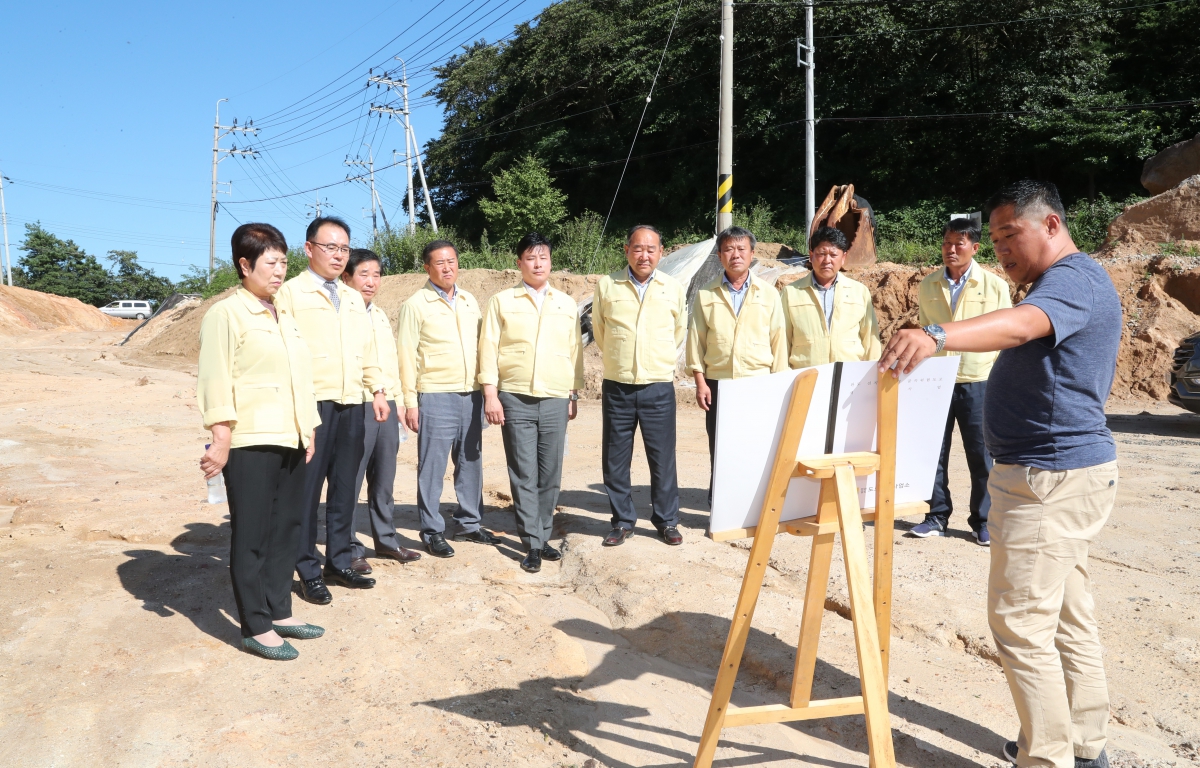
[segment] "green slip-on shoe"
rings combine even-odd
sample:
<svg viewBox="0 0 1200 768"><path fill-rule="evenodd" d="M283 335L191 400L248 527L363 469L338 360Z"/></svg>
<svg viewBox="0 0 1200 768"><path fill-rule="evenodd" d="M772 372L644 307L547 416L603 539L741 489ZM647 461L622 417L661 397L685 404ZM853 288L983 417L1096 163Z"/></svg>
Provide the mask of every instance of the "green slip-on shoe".
<svg viewBox="0 0 1200 768"><path fill-rule="evenodd" d="M280 637L302 640L316 639L322 636L325 632L324 628L312 624L296 625L281 625L273 624L273 628Z"/></svg>
<svg viewBox="0 0 1200 768"><path fill-rule="evenodd" d="M298 651L286 641L279 647L267 647L250 636L242 639L243 648L249 652L270 660L279 660L283 661L296 659L299 655Z"/></svg>

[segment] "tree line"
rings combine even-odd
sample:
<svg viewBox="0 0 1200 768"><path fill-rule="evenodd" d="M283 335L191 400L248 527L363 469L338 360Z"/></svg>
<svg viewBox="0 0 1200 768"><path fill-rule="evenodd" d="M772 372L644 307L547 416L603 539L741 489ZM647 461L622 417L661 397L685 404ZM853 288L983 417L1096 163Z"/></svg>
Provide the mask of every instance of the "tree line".
<svg viewBox="0 0 1200 768"><path fill-rule="evenodd" d="M887 222L915 221L930 211L973 210L999 185L1026 175L1056 181L1068 203L1126 200L1143 193L1137 180L1144 157L1200 131L1200 2L1133 3L1110 0L997 0L982 6L967 0L816 0L817 183L819 195L834 184L853 183ZM608 211L678 0L562 0L500 43L475 42L438 69L430 93L446 110L442 134L427 144L429 172L440 220L473 241L488 233L491 244L512 245L497 234L498 178L532 158L549 172L567 220ZM685 0L612 217L617 229L644 218L679 233L711 231L715 203L720 4L707 0ZM745 210L765 204L780 225L802 225L804 205L804 71L796 66L796 39L804 34L802 3L735 4L734 199ZM1188 102L1165 107L1128 107L1181 100Z"/></svg>
<svg viewBox="0 0 1200 768"><path fill-rule="evenodd" d="M23 254L13 269L13 285L37 291L75 298L95 306L103 306L115 300L130 299L148 300L157 304L176 292L193 292L196 288L196 275L177 284L139 264L136 250L109 250L106 257L110 264L107 268L93 255L89 254L71 240L63 240L44 228L40 223L25 224L25 236L18 248Z"/></svg>

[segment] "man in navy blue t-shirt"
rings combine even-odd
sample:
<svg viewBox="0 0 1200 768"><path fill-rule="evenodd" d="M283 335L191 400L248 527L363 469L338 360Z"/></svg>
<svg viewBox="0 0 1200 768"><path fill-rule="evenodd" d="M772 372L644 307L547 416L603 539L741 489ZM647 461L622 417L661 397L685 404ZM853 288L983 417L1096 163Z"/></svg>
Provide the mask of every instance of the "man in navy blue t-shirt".
<svg viewBox="0 0 1200 768"><path fill-rule="evenodd" d="M1016 284L1032 284L1021 304L965 321L897 332L884 350L880 367L910 371L922 360L943 350L966 352L1000 351L989 380L984 405L985 441L995 463L987 486L993 503L987 527L992 540L988 606L989 620L1022 727L1017 741L1004 744L1004 756L1019 767L1106 768L1107 687L1087 565L1089 544L1103 527L1113 507L1117 488L1116 449L1103 412L1114 375L1123 316L1117 293L1103 268L1076 247L1065 224L1065 212L1056 187L1046 182L1022 181L1000 190L987 204L990 234L1000 265Z"/></svg>

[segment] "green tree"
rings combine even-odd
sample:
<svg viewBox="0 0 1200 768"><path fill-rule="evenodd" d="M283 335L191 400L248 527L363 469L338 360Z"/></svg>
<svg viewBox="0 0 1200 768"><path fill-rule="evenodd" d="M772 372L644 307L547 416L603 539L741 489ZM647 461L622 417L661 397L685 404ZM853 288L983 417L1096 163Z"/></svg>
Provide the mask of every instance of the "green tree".
<svg viewBox="0 0 1200 768"><path fill-rule="evenodd" d="M511 248L528 232L537 231L548 236L555 234L568 213L565 195L554 187L545 165L533 155L527 155L513 166L492 177L493 199L481 198L478 204L488 223L489 229L497 234L502 244Z"/></svg>
<svg viewBox="0 0 1200 768"><path fill-rule="evenodd" d="M136 251L120 250L113 250L108 252L107 258L113 262L111 290L111 299L140 299L152 301L157 305L174 293L176 289L171 280L155 274L138 263Z"/></svg>
<svg viewBox="0 0 1200 768"><path fill-rule="evenodd" d="M62 240L46 230L37 222L25 225L26 230L25 239L18 248L24 253L14 273L14 280L23 287L47 293L75 298L95 306L101 306L112 300L113 278L95 258L84 251L71 240Z"/></svg>
<svg viewBox="0 0 1200 768"><path fill-rule="evenodd" d="M818 3L815 10L822 84L816 92L818 195L834 184L852 183L880 214L921 205L926 199L947 199L956 211L976 211L1003 181L1028 176L1055 180L1068 203L1102 193L1115 200L1136 192L1145 155L1200 131L1200 2L1118 10L1102 0L997 0L984 6L965 0L920 2ZM483 210L491 177L531 154L542 160L573 217L609 209L677 3L673 0L565 0L550 5L502 43L475 42L437 69L432 95L445 109L443 132L426 146L440 220L474 240L485 226L496 235ZM710 230L715 199L716 117L719 77L718 6L707 0L682 0L682 10L610 223L615 232L646 218L664 230ZM795 64L795 39L803 29L803 4L746 3L738 7L735 47L735 206L759 199L777 214L774 225L784 232L803 226L804 74ZM1191 99L1170 109L1130 110L1125 104ZM861 118L924 116L942 117L880 121Z"/></svg>

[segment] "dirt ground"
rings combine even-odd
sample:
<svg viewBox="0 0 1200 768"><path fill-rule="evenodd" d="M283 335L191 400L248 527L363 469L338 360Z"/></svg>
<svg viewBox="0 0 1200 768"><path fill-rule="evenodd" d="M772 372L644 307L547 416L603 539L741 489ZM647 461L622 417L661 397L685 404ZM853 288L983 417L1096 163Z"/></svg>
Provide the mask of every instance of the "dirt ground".
<svg viewBox="0 0 1200 768"><path fill-rule="evenodd" d="M335 590L332 606L295 603L296 615L328 628L323 639L299 643L300 659L283 665L241 653L227 566L229 532L226 505L208 505L197 463L207 437L198 424L190 364L111 346L128 331L81 332L31 331L0 342L0 584L0 764L15 766L353 765L626 767L691 765L746 558L745 542L718 544L704 537L707 457L701 416L681 389L679 456L685 546L666 548L647 524L621 548L600 547L609 517L599 474L600 405L586 401L571 428L556 536L566 556L534 576L521 572L498 429L485 431L486 524L504 537L503 547L458 544L455 558L406 565L375 561L375 590ZM1117 766L1197 766L1200 737L1200 522L1200 418L1166 405L1117 404L1110 417L1123 466L1118 506L1093 551L1092 566L1112 697L1111 753ZM1000 746L1018 727L985 622L987 551L970 541L960 511L949 539L917 540L895 533L895 619L890 702L898 762L910 767L998 766ZM786 701L803 595L808 539L779 536L733 702L742 706ZM867 766L862 717L727 730L717 755L720 766ZM844 582L835 563L814 696L853 695L857 682ZM408 543L415 546L415 440L401 445L396 519ZM634 459L635 498L648 515L648 476L640 449ZM966 464L957 452L951 479L956 500L966 499Z"/></svg>

